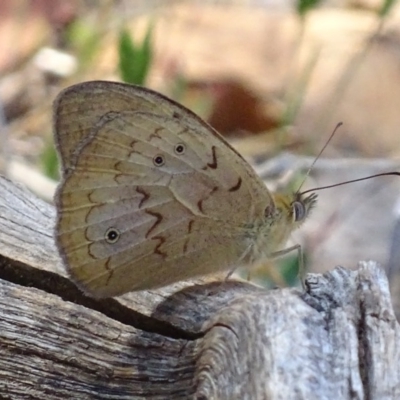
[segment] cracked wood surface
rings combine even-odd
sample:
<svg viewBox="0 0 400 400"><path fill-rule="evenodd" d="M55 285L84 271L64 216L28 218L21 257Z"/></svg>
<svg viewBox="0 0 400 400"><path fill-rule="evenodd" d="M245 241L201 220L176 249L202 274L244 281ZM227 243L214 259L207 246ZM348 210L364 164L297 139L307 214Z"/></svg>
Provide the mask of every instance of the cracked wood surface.
<svg viewBox="0 0 400 400"><path fill-rule="evenodd" d="M386 275L374 262L362 263L353 271L338 267L326 275L308 274L306 292L294 289L265 290L241 281L218 282L207 279L179 283L159 290L133 293L113 299L95 300L85 296L66 278L53 241L54 208L5 178L0 178L0 398L16 399L250 399L400 399L399 328L393 312Z"/></svg>

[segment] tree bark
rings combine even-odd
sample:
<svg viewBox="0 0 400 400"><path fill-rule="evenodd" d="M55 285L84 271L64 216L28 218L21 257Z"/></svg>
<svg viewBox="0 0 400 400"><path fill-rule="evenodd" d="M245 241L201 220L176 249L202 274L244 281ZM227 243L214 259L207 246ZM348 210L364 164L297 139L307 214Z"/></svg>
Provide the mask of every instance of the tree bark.
<svg viewBox="0 0 400 400"><path fill-rule="evenodd" d="M355 271L338 267L326 275L308 274L306 281L306 292L296 289L266 290L245 282L200 280L179 283L159 290L133 293L113 299L95 300L83 295L66 277L53 240L55 209L21 187L1 177L0 182L0 397L10 399L219 399L400 399L399 328L393 310L385 272L373 262L362 262Z"/></svg>

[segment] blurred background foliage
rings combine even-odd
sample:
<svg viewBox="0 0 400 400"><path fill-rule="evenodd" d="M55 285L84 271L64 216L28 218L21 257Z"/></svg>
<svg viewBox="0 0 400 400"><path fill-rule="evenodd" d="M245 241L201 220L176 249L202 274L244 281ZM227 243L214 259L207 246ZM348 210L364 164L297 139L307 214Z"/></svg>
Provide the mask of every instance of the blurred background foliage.
<svg viewBox="0 0 400 400"><path fill-rule="evenodd" d="M331 143L324 156L398 159L400 152L399 117L400 87L400 8L396 0L288 0L174 1L115 0L91 1L1 0L0 6L0 172L32 184L35 179L28 174L34 168L54 180L58 180L58 166L52 138L51 105L53 99L63 87L82 81L96 79L118 80L151 87L171 97L197 112L226 137L254 164L270 159L284 151L311 156L316 154L338 121L346 122L339 138ZM267 266L257 278L265 283L266 278L293 284L298 270L296 257L283 262L280 279L272 266ZM51 181L49 185L43 184L43 197L51 199L53 187ZM29 167L19 173L21 165Z"/></svg>

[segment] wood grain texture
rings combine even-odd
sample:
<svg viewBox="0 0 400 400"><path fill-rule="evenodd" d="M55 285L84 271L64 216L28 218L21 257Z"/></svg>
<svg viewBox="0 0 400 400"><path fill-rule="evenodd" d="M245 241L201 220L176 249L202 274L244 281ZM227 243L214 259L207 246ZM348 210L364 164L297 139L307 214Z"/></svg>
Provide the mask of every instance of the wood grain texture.
<svg viewBox="0 0 400 400"><path fill-rule="evenodd" d="M0 187L0 398L16 399L267 399L400 399L399 327L393 312L385 273L375 263L361 263L355 271L338 268L325 275L308 275L306 293L293 289L266 291L243 282L214 282L210 279L179 283L159 290L134 293L117 298L97 301L84 296L63 274L52 236L54 208L2 177Z"/></svg>

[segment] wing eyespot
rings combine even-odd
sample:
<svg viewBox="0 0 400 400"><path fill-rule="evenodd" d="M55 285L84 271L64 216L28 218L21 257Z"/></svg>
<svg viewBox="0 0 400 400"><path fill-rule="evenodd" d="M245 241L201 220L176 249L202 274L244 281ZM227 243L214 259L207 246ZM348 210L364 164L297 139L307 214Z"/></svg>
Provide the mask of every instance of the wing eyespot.
<svg viewBox="0 0 400 400"><path fill-rule="evenodd" d="M153 158L153 162L156 167L159 167L165 164L165 160L163 156L161 155L157 155Z"/></svg>
<svg viewBox="0 0 400 400"><path fill-rule="evenodd" d="M180 155L184 154L186 150L186 146L184 144L180 143L181 144L177 144L174 149L175 153L175 154Z"/></svg>
<svg viewBox="0 0 400 400"><path fill-rule="evenodd" d="M119 230L115 228L112 227L107 230L105 234L105 239L107 243L112 244L116 243L119 239L121 235Z"/></svg>

